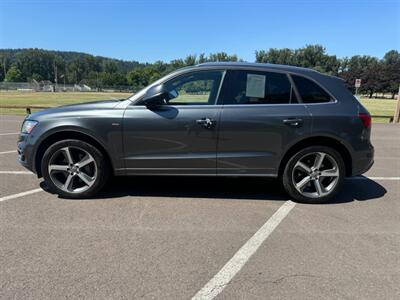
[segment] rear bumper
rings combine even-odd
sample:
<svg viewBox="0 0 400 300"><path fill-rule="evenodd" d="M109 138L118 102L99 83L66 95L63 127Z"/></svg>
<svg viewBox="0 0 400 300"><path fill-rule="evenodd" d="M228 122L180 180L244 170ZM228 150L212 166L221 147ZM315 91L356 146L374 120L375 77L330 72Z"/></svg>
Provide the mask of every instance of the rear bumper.
<svg viewBox="0 0 400 300"><path fill-rule="evenodd" d="M353 161L352 176L355 176L360 175L368 171L372 166L374 162L374 147L370 144L370 148L366 150L356 152L353 158Z"/></svg>

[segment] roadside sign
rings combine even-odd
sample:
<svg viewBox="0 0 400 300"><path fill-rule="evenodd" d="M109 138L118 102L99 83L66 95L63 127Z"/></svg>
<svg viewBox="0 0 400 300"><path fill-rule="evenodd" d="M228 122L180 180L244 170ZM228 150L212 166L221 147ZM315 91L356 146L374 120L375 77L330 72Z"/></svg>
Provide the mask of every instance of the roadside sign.
<svg viewBox="0 0 400 300"><path fill-rule="evenodd" d="M361 79L356 79L355 82L355 87L357 88L361 87Z"/></svg>

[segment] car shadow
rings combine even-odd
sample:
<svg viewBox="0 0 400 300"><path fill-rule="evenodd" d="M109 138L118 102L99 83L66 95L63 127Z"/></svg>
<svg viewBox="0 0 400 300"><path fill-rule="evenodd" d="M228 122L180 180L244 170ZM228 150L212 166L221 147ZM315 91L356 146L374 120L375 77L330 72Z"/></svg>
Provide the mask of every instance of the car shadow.
<svg viewBox="0 0 400 300"><path fill-rule="evenodd" d="M279 200L284 201L289 199L289 198L276 180L268 180L260 178L229 178L207 177L138 177L115 177L99 194L97 198L103 198L131 196L165 197L188 198L203 198L241 200L245 199L254 200Z"/></svg>
<svg viewBox="0 0 400 300"><path fill-rule="evenodd" d="M347 178L345 181L342 189L336 197L332 201L332 203L343 203L347 202L358 201L375 200L383 197L387 192L387 190L381 184L364 176L359 176L355 178Z"/></svg>
<svg viewBox="0 0 400 300"><path fill-rule="evenodd" d="M239 200L266 200L285 201L291 199L286 193L278 180L259 178L230 178L208 177L140 177L135 176L133 177L116 177L112 178L99 194L92 198L85 200L100 199L110 199L130 196L141 197L162 197L185 198L201 198L216 199ZM356 201L362 201L378 199L384 196L387 192L385 188L377 182L364 177L359 177L355 179L346 179L341 192L332 200L325 204L335 204Z"/></svg>

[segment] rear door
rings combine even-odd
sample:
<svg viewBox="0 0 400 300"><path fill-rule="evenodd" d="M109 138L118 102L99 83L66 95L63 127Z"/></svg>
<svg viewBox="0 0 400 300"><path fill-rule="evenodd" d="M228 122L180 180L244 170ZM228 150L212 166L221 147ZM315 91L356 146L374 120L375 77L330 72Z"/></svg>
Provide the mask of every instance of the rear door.
<svg viewBox="0 0 400 300"><path fill-rule="evenodd" d="M305 105L301 103L293 85L290 76L284 73L244 70L229 70L226 75L221 91L219 100L223 105L220 121L217 160L217 173L221 175L244 175L277 176L280 160L290 144L311 132L311 117Z"/></svg>
<svg viewBox="0 0 400 300"><path fill-rule="evenodd" d="M218 121L222 105L216 105L216 100L224 72L216 70L202 70L183 74L164 83L169 92L177 96L160 107L150 109L141 104L129 106L125 111L124 120L124 158L127 174L148 174L191 175L195 174L216 175L216 156Z"/></svg>

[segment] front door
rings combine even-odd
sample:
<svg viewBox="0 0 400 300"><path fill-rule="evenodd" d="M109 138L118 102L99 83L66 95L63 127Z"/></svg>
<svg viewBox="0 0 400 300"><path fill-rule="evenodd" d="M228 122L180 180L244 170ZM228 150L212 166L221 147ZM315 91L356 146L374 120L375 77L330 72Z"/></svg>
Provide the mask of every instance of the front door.
<svg viewBox="0 0 400 300"><path fill-rule="evenodd" d="M223 71L197 71L180 75L164 83L170 94L177 96L167 101L166 105L150 109L141 104L129 106L125 111L124 120L124 159L127 174L182 175L216 175L216 156L218 121L222 107L215 103L222 79Z"/></svg>
<svg viewBox="0 0 400 300"><path fill-rule="evenodd" d="M291 143L310 133L311 129L311 117L306 106L299 101L290 77L284 73L242 70L227 71L220 95L220 101L224 104L220 120L217 162L217 173L223 175L254 175L275 177L277 175L280 161L284 152Z"/></svg>

